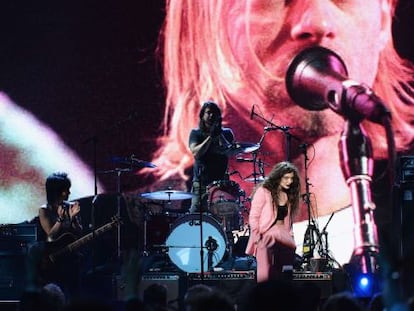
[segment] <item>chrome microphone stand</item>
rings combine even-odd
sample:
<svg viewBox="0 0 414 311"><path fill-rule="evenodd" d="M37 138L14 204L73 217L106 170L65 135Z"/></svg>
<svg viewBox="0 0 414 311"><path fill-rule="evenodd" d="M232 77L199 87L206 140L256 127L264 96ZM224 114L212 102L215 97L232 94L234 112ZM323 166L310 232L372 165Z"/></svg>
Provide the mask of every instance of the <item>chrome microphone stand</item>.
<svg viewBox="0 0 414 311"><path fill-rule="evenodd" d="M379 247L377 229L373 213L376 207L371 198L371 186L373 170L373 156L371 141L366 135L359 121L346 120L339 144L341 165L342 170L347 183L350 189L355 227L354 234L354 240L355 244L351 262L355 262L360 268L362 273L376 273L378 269L378 263Z"/></svg>

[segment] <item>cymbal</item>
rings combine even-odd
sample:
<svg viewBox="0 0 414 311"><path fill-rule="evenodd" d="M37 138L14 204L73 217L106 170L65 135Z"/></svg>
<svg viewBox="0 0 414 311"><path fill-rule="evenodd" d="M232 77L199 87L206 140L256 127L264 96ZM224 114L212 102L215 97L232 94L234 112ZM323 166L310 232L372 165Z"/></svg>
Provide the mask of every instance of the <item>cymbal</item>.
<svg viewBox="0 0 414 311"><path fill-rule="evenodd" d="M249 178L244 179L244 181L257 183L262 182L266 179L262 176L258 176L260 177L253 178L255 177Z"/></svg>
<svg viewBox="0 0 414 311"><path fill-rule="evenodd" d="M191 193L182 191L172 190L162 190L164 191L160 191L145 193L139 195L143 198L155 200L171 201L174 200L183 200L192 198L194 195Z"/></svg>
<svg viewBox="0 0 414 311"><path fill-rule="evenodd" d="M132 172L134 173L138 171L138 169L126 168L115 168L117 169L105 170L99 171L96 173L101 174L108 174L117 173L117 174L121 172L122 173L128 172Z"/></svg>
<svg viewBox="0 0 414 311"><path fill-rule="evenodd" d="M113 163L128 165L132 167L141 168L147 167L150 168L154 168L157 166L156 165L150 162L145 161L141 160L138 159L133 156L129 157L125 157L113 156L111 159Z"/></svg>
<svg viewBox="0 0 414 311"><path fill-rule="evenodd" d="M229 147L224 148L222 152L227 155L230 156L236 155L242 153L250 153L255 151L259 149L260 148L260 144L251 143L245 142L235 142L228 146Z"/></svg>

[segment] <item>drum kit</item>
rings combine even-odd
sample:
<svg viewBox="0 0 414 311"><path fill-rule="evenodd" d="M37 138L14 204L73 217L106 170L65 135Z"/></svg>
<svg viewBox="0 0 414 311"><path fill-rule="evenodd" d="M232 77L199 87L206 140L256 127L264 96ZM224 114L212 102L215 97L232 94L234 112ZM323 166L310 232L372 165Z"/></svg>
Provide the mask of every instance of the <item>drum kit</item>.
<svg viewBox="0 0 414 311"><path fill-rule="evenodd" d="M196 273L204 271L210 271L221 263L226 254L231 255L235 241L233 233L243 230L244 223L242 211L247 200L245 193L235 181L229 180L217 180L207 185L208 205L208 212L201 213L177 213L164 207L160 212L144 217L144 253L148 255L154 253L166 253L173 264L180 269L189 273ZM171 206L172 201L188 200L193 198L193 193L170 189L139 194L140 199L148 200L148 204L153 204L161 201L163 206ZM222 151L229 156L251 153L253 154L253 164L256 168L256 151L260 148L260 144L244 143L235 143ZM252 177L244 180L256 183L264 180L264 176L257 176L255 169Z"/></svg>

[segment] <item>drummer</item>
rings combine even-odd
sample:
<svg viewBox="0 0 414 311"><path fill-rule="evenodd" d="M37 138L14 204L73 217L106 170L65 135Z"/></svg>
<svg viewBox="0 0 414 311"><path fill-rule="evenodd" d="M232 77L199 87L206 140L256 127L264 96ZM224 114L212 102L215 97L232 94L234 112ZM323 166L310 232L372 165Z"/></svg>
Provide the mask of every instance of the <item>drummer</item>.
<svg viewBox="0 0 414 311"><path fill-rule="evenodd" d="M207 186L214 181L230 179L227 173L229 159L226 150L230 149L235 141L232 129L228 128L222 127L222 117L221 110L215 102L211 101L203 102L199 115L199 127L191 130L189 137L189 147L194 157L192 190L193 195L190 210L191 213L202 211L204 212L208 210L208 201Z"/></svg>

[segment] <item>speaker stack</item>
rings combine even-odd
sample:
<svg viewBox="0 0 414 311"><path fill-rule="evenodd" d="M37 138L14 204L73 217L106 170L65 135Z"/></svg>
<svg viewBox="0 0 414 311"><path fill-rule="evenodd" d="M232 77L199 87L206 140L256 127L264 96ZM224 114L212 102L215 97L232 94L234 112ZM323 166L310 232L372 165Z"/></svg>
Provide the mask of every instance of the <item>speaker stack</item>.
<svg viewBox="0 0 414 311"><path fill-rule="evenodd" d="M396 227L400 229L396 237L400 243L400 256L402 259L402 266L399 270L403 271L402 275L404 290L408 293L412 293L414 290L414 268L412 264L414 257L414 175L414 156L401 156L399 162L400 166L399 171L400 181L397 193L397 199L395 204L399 213L397 218L399 223Z"/></svg>
<svg viewBox="0 0 414 311"><path fill-rule="evenodd" d="M26 278L26 263L25 258L27 254L28 246L32 243L37 240L37 228L35 224L25 223L19 224L6 224L0 225L0 302L11 303L10 301L19 300L24 290Z"/></svg>
<svg viewBox="0 0 414 311"><path fill-rule="evenodd" d="M251 287L256 284L255 271L251 270L252 271L240 271L212 272L208 272L204 274L204 280L201 279L201 274L197 273L189 273L188 278L188 287L197 284L202 283L215 288L228 294L233 300L234 304L239 304L242 300Z"/></svg>
<svg viewBox="0 0 414 311"><path fill-rule="evenodd" d="M400 158L400 172L399 195L398 195L400 212L399 218L400 226L401 256L406 257L412 255L414 252L414 245L412 242L414 239L414 172L414 156L405 156Z"/></svg>
<svg viewBox="0 0 414 311"><path fill-rule="evenodd" d="M159 272L148 272L143 275L139 284L138 295L143 300L144 291L153 284L159 284L165 286L167 289L167 302L169 306L176 310L183 310L183 302L184 296L190 286L201 283L218 289L227 293L233 299L235 303L239 303L243 296L255 283L255 271L225 271L221 272L205 272L202 280L200 273ZM122 293L117 295L122 297Z"/></svg>

